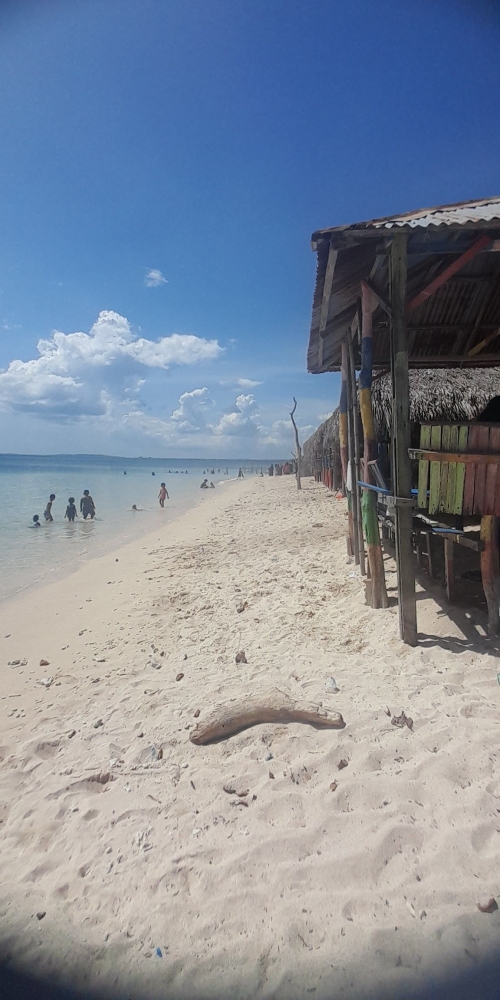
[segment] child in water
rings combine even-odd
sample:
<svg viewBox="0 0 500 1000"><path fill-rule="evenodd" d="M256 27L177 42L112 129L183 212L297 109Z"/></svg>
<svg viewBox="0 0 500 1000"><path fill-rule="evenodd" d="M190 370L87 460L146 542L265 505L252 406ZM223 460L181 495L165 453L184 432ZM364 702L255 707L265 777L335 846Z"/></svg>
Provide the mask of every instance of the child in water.
<svg viewBox="0 0 500 1000"><path fill-rule="evenodd" d="M69 522L74 522L77 515L77 510L75 504L75 498L71 496L68 500L68 505L66 509L65 516Z"/></svg>
<svg viewBox="0 0 500 1000"><path fill-rule="evenodd" d="M165 500L165 499L169 499L168 491L164 482L162 482L161 485L158 497L159 503L163 509Z"/></svg>
<svg viewBox="0 0 500 1000"><path fill-rule="evenodd" d="M29 526L36 528L41 527L40 521L39 519L39 515L34 515L32 519L32 524Z"/></svg>
<svg viewBox="0 0 500 1000"><path fill-rule="evenodd" d="M48 502L44 512L44 517L46 521L52 522L53 518L51 513L52 503L56 498L54 494L51 494Z"/></svg>

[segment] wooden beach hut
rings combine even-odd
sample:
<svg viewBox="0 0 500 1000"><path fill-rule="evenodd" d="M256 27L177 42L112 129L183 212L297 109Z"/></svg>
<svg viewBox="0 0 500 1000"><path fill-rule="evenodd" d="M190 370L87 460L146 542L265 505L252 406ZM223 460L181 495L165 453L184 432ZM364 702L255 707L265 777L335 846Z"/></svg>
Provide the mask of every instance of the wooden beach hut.
<svg viewBox="0 0 500 1000"><path fill-rule="evenodd" d="M498 521L500 514L500 426L490 416L480 424L464 421L458 424L429 419L423 426L419 447L412 450L409 393L409 369L460 369L464 378L478 378L482 371L500 364L500 199L496 198L428 209L315 232L311 243L317 254L317 273L308 354L308 371L315 373L342 371L339 429L341 456L351 462L353 536L359 550L362 539L367 549L371 601L376 608L387 605L378 513L381 498L385 500L395 539L401 638L410 645L417 642L414 547L416 506L430 514L440 514L441 524L449 552L464 541L463 518L473 516L479 521L482 581L488 605L490 633L498 630L500 587ZM381 486L372 397L373 376L389 373L391 399L390 432L390 489ZM355 404L357 371L363 442L362 455L359 445L358 408ZM419 463L417 495L412 494L412 460Z"/></svg>

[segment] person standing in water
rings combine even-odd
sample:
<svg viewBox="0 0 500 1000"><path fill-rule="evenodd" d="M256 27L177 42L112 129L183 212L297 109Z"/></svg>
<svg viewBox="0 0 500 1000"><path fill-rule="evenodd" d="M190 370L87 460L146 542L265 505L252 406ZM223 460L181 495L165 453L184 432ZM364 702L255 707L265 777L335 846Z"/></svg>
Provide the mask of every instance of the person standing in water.
<svg viewBox="0 0 500 1000"><path fill-rule="evenodd" d="M41 527L40 521L39 519L39 515L34 515L32 519L32 524L31 522L30 527L38 528Z"/></svg>
<svg viewBox="0 0 500 1000"><path fill-rule="evenodd" d="M54 494L51 494L48 502L44 512L44 519L49 522L53 522L53 517L51 512L52 504L56 498Z"/></svg>
<svg viewBox="0 0 500 1000"><path fill-rule="evenodd" d="M164 505L165 499L169 499L168 491L164 482L162 482L158 496L159 504L163 509Z"/></svg>
<svg viewBox="0 0 500 1000"><path fill-rule="evenodd" d="M68 500L68 505L66 509L65 516L69 522L74 522L77 515L77 510L75 504L75 498L71 496Z"/></svg>
<svg viewBox="0 0 500 1000"><path fill-rule="evenodd" d="M80 512L85 520L89 515L92 520L95 516L95 505L93 499L90 495L88 490L84 490L83 496L80 501Z"/></svg>

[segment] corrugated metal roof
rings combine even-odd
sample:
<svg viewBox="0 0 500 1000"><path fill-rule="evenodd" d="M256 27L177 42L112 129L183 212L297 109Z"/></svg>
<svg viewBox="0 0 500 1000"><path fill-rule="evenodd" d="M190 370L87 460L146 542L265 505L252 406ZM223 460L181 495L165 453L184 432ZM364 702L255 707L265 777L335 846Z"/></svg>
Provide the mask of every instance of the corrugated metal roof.
<svg viewBox="0 0 500 1000"><path fill-rule="evenodd" d="M451 225L460 225L482 221L487 222L500 219L500 198L493 198L488 200L467 202L446 206L441 206L419 210L413 212L365 223L366 227L381 228L389 228L406 226L426 228L430 226Z"/></svg>
<svg viewBox="0 0 500 1000"><path fill-rule="evenodd" d="M494 220L500 220L500 196L491 198L420 209L411 212L364 221L316 231L312 236L313 243L326 234L339 233L348 231L391 229L395 227L413 229L445 226L459 227L474 224L488 223Z"/></svg>

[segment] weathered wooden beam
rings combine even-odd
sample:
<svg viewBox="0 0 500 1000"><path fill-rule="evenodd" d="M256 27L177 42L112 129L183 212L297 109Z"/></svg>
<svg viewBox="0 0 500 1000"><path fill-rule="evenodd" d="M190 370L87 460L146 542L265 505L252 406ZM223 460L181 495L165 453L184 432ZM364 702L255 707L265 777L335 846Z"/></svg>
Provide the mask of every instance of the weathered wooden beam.
<svg viewBox="0 0 500 1000"><path fill-rule="evenodd" d="M345 369L347 394L347 459L349 472L347 480L351 488L347 490L347 506L349 522L349 536L351 544L351 555L354 555L354 561L359 567L359 543L358 520L358 510L356 503L357 486L356 481L356 466L354 456L354 430L353 397L347 340L342 345L342 365Z"/></svg>
<svg viewBox="0 0 500 1000"><path fill-rule="evenodd" d="M454 543L452 539L444 538L444 552L445 574L446 592L448 600L451 604L453 602L455 594L454 554Z"/></svg>
<svg viewBox="0 0 500 1000"><path fill-rule="evenodd" d="M481 539L484 544L484 549L481 555L481 568L482 582L488 609L488 635L494 636L498 633L499 625L500 585L499 550L499 518L489 515L484 515L481 520Z"/></svg>
<svg viewBox="0 0 500 1000"><path fill-rule="evenodd" d="M481 352L485 346L486 346L500 335L500 327L495 330L484 338L470 350L467 353L468 358L473 357Z"/></svg>
<svg viewBox="0 0 500 1000"><path fill-rule="evenodd" d="M393 484L395 499L395 527L400 636L406 644L417 645L417 633L414 558L412 548L411 471L409 452L410 440L408 359L408 346L406 324L407 240L406 234L399 232L394 234L391 247L390 266L390 292L392 317L390 334L391 348L391 369L393 396Z"/></svg>
<svg viewBox="0 0 500 1000"><path fill-rule="evenodd" d="M500 453L483 453L461 452L450 452L435 450L409 449L410 458L419 460L445 463L456 462L476 464L495 464L500 465Z"/></svg>
<svg viewBox="0 0 500 1000"><path fill-rule="evenodd" d="M409 301L408 306L409 311L421 305L439 288L479 253L482 252L491 241L490 237L485 233L464 253L459 257L429 284L420 291L414 298ZM402 236L405 234L397 234Z"/></svg>
<svg viewBox="0 0 500 1000"><path fill-rule="evenodd" d="M390 307L379 291L374 287L371 281L364 279L361 284L366 288L367 288L373 298L380 307L384 310L386 314L390 317L391 313Z"/></svg>
<svg viewBox="0 0 500 1000"><path fill-rule="evenodd" d="M366 483L373 483L372 473L368 463L377 457L371 394L373 342L372 333L372 316L376 303L366 285L362 288L361 369L359 379L359 400L364 436L364 450L363 477ZM370 603L373 608L388 608L388 603L383 558L377 514L377 498L372 490L364 489L362 496L362 514L370 574Z"/></svg>
<svg viewBox="0 0 500 1000"><path fill-rule="evenodd" d="M318 363L320 366L323 362L324 342L324 332L327 324L332 285L335 268L338 255L338 251L330 244L323 288L319 325Z"/></svg>
<svg viewBox="0 0 500 1000"><path fill-rule="evenodd" d="M361 493L358 482L361 474L361 463L360 432L359 425L360 419L358 407L354 355L353 338L352 331L347 340L348 354L348 362L353 399L354 450L355 483L354 488L354 493L357 510L359 563L361 574L365 577L366 571L364 541L361 504Z"/></svg>

